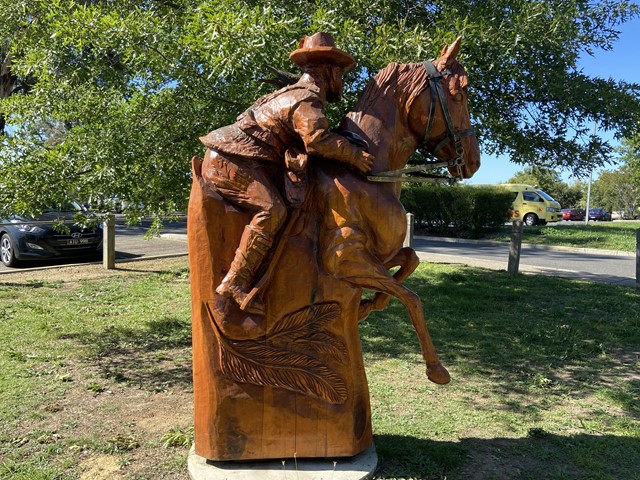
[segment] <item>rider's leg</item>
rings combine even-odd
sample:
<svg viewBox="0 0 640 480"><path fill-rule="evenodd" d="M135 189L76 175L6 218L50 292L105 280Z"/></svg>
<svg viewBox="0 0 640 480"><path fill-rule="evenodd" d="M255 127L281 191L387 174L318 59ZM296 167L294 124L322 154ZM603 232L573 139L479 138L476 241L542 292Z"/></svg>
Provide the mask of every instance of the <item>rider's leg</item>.
<svg viewBox="0 0 640 480"><path fill-rule="evenodd" d="M232 204L255 212L250 224L245 227L241 240L227 274L215 291L220 294L232 298L241 305L254 283L256 274L269 251L278 232L286 220L287 209L275 186L269 177L269 171L256 162L247 161L237 162L224 157L216 152L212 152L208 168L203 170L205 179L211 183L219 194ZM255 300L251 305L251 313L264 313L264 307Z"/></svg>
<svg viewBox="0 0 640 480"><path fill-rule="evenodd" d="M273 238L270 234L265 235L264 231L256 227L253 222L244 228L240 244L235 252L235 256L226 275L220 284L216 289L216 293L233 298L240 305L242 305L254 282L256 274L262 263L269 251L273 242ZM252 308L250 313L264 313L264 307L256 300L251 304Z"/></svg>

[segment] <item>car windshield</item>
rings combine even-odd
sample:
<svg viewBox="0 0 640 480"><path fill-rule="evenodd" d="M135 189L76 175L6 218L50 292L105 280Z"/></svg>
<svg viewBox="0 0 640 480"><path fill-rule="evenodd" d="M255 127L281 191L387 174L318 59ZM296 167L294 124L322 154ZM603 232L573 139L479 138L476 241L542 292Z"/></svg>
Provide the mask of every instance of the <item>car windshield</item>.
<svg viewBox="0 0 640 480"><path fill-rule="evenodd" d="M82 206L78 202L74 201L70 201L62 205L51 208L46 208L44 212L79 212L84 210Z"/></svg>
<svg viewBox="0 0 640 480"><path fill-rule="evenodd" d="M537 189L536 192L548 201L555 202L554 198L553 198L545 192L541 190Z"/></svg>

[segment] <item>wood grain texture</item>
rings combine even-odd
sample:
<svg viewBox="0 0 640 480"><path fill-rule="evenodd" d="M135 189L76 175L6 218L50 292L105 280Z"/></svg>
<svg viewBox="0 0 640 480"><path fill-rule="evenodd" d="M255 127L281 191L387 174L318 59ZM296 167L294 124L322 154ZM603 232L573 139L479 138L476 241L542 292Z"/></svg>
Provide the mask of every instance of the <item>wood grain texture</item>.
<svg viewBox="0 0 640 480"><path fill-rule="evenodd" d="M403 302L418 337L428 379L442 385L451 379L440 362L428 329L420 298L402 284L419 264L414 250L403 246L406 229L405 211L399 200L400 184L368 182L358 161L372 160L372 173L401 169L420 145L432 150L441 162L452 158L451 174L469 178L480 164L479 148L467 111L467 74L455 58L461 46L458 38L428 68L423 64L390 64L373 78L352 110L341 123L340 131L358 135L369 147L367 155L336 132L324 136L322 157L307 144L304 165L308 190L282 209L283 185L273 174L285 174L285 169L267 158L268 168L258 158L237 156L232 150L256 149L238 128L224 128L207 136L213 149L230 138L239 140L224 156L209 148L203 160L193 158L193 181L188 213L188 238L192 288L195 448L198 455L213 460L248 460L255 459L352 456L367 449L372 441L370 401L357 324L373 311L384 309L392 296ZM263 99L257 103L265 116L296 107L286 102L273 106ZM362 289L376 290L373 300L362 300ZM254 118L249 110L241 119ZM309 137L314 138L314 129L306 130ZM267 99L284 99L277 93ZM334 145L340 155L326 146ZM394 274L388 269L400 267Z"/></svg>

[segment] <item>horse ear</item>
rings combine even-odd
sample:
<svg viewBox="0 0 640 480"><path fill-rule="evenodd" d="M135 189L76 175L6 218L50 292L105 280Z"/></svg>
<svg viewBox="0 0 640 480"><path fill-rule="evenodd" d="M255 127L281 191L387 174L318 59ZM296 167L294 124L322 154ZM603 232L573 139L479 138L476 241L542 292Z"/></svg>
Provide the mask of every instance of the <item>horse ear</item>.
<svg viewBox="0 0 640 480"><path fill-rule="evenodd" d="M442 50L440 57L438 59L436 66L439 71L444 70L451 62L455 60L460 50L461 42L462 37L460 35L453 43L449 45L445 45Z"/></svg>
<svg viewBox="0 0 640 480"><path fill-rule="evenodd" d="M450 45L444 47L441 56L445 56L447 61L456 59L457 56L460 51L462 37L458 36L456 40Z"/></svg>

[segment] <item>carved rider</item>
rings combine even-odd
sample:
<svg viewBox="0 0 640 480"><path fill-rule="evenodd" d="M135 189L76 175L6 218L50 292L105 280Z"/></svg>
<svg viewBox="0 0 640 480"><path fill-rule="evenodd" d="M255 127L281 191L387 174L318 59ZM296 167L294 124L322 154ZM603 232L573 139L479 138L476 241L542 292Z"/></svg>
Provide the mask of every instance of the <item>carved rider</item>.
<svg viewBox="0 0 640 480"><path fill-rule="evenodd" d="M320 32L301 40L298 48L290 54L290 59L305 71L298 82L262 97L237 118L236 123L213 131L200 139L210 150L203 163L202 175L217 193L233 205L253 213L253 218L245 228L233 261L226 275L216 290L218 294L231 298L243 308L254 313L264 313L264 305L253 300L250 307L243 304L254 282L258 270L271 248L275 238L287 219L287 208L279 189L286 156L289 170L303 170L308 155L340 161L364 173L370 172L374 157L344 137L329 130L329 123L324 113L325 103L337 101L342 97L343 74L353 68L355 61L349 54L337 48L331 35Z"/></svg>

